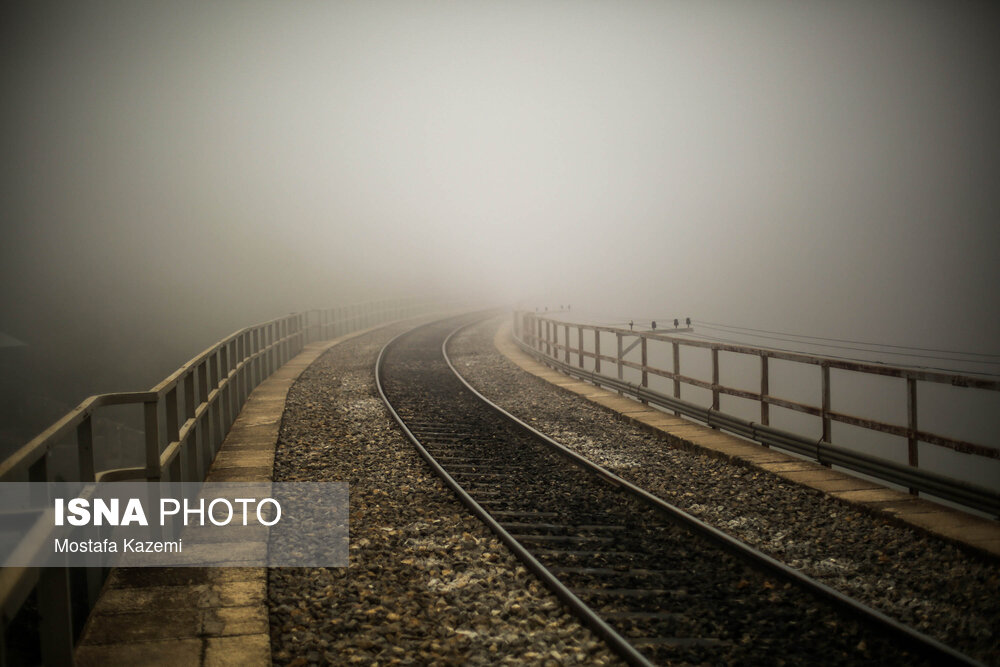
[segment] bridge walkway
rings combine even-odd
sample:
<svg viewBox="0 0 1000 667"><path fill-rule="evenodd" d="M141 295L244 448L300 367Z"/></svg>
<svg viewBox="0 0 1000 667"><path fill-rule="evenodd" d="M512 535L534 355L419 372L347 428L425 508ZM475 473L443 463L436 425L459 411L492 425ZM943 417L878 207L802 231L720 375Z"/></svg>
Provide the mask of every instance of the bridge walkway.
<svg viewBox="0 0 1000 667"><path fill-rule="evenodd" d="M117 568L112 571L98 601L90 615L74 656L80 666L123 664L204 666L209 667L271 665L271 652L267 598L267 573L264 567L181 567L173 568ZM299 375L329 347L373 330L369 328L331 340L307 344L302 352L279 369L253 391L223 442L205 481L212 482L271 482L276 444L287 393ZM241 549L267 549L266 536L259 545L240 544Z"/></svg>

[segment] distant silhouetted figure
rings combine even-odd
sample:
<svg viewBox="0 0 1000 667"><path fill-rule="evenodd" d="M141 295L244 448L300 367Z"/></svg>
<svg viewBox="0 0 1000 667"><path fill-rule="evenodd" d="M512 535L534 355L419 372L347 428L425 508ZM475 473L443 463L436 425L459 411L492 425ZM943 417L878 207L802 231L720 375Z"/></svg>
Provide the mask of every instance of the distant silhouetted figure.
<svg viewBox="0 0 1000 667"><path fill-rule="evenodd" d="M633 324L634 324L632 320L630 320L629 323L630 331L634 330L633 329Z"/></svg>
<svg viewBox="0 0 1000 667"><path fill-rule="evenodd" d="M675 328L678 328L679 326L679 320L675 318L674 320L674 324Z"/></svg>
<svg viewBox="0 0 1000 667"><path fill-rule="evenodd" d="M651 322L651 327L654 332L656 329L656 322L655 320Z"/></svg>
<svg viewBox="0 0 1000 667"><path fill-rule="evenodd" d="M691 325L691 319L692 318L688 317L686 319L686 325L689 329Z"/></svg>

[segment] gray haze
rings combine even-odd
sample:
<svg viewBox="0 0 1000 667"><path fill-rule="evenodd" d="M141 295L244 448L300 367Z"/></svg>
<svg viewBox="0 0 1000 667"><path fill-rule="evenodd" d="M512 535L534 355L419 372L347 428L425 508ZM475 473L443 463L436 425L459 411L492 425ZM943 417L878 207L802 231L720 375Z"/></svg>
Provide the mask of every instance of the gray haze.
<svg viewBox="0 0 1000 667"><path fill-rule="evenodd" d="M295 310L383 297L441 295L533 306L566 302L617 318L678 316L800 333L999 353L1000 313L996 307L1000 229L997 13L986 4L894 2L147 3L127 2L5 5L0 22L3 94L0 268L0 332L29 344L21 353L1 348L0 363L22 355L5 382L71 403L91 392L145 388L212 341L233 329Z"/></svg>

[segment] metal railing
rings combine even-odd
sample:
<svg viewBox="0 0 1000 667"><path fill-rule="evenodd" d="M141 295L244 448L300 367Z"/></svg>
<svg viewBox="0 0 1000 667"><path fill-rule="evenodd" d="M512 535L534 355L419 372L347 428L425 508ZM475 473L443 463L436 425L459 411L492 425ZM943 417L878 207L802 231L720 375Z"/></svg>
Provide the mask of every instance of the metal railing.
<svg viewBox="0 0 1000 667"><path fill-rule="evenodd" d="M410 301L395 300L300 312L242 329L211 345L148 391L92 395L0 464L0 481L51 482L51 458L56 444L70 437L78 458L75 482L103 482L134 480L181 482L203 481L233 422L254 389L312 341L329 339L387 322L412 317L426 309L427 305ZM99 593L107 573L99 568L39 568L5 567L0 570L0 609L4 641L0 645L0 662L7 664L6 638L9 625L33 591L36 595L40 627L42 661L48 665L72 664L76 634ZM93 419L102 407L142 403L145 466L100 470L95 469ZM34 525L46 535L45 516L24 517L26 525Z"/></svg>
<svg viewBox="0 0 1000 667"><path fill-rule="evenodd" d="M527 352L562 371L657 406L755 441L810 457L826 465L835 465L909 488L912 493L923 492L995 515L1000 515L1000 492L918 468L918 442L924 442L943 448L990 459L1000 459L1000 449L921 430L917 426L917 382L932 382L987 391L1000 391L1000 382L970 376L851 361L769 349L694 340L663 334L560 321L529 312L515 311L513 329L518 344ZM830 369L905 379L906 385L907 425L894 424L831 410ZM820 405L812 405L769 394L769 361L774 359L815 366L821 369ZM831 442L831 425L834 421L907 439L908 466L836 445ZM760 391L749 391L720 384L719 351L758 357L760 365ZM771 427L769 406L776 406L820 418L822 434L819 440ZM711 357L711 381L683 375L680 368L680 350L682 346L709 349ZM759 402L760 422L756 422L719 412L720 394ZM669 345L672 356L672 371L648 365L651 342ZM711 406L706 408L680 398L682 383L711 391ZM673 382L673 396L649 388L649 375L663 377ZM601 353L601 332L615 336L616 355ZM629 349L622 345L627 337L640 347L640 362L624 359ZM640 383L626 382L623 377L625 367L639 371ZM602 361L615 365L617 378L601 374ZM593 352L584 348L585 331L593 341ZM593 359L594 370L584 370L585 359ZM575 330L577 345L573 348L571 330ZM574 356L578 365L570 364Z"/></svg>

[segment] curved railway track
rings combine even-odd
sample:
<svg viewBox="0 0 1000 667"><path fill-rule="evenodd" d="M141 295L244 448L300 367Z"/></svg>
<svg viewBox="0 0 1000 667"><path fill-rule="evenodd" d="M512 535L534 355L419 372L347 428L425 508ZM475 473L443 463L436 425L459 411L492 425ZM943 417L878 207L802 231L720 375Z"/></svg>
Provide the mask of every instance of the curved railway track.
<svg viewBox="0 0 1000 667"><path fill-rule="evenodd" d="M979 664L969 658L757 552L576 455L489 402L466 383L446 355L448 337L483 316L465 316L427 324L389 341L376 362L376 383L385 404L423 457L473 512L590 627L631 664L682 663L915 664Z"/></svg>

